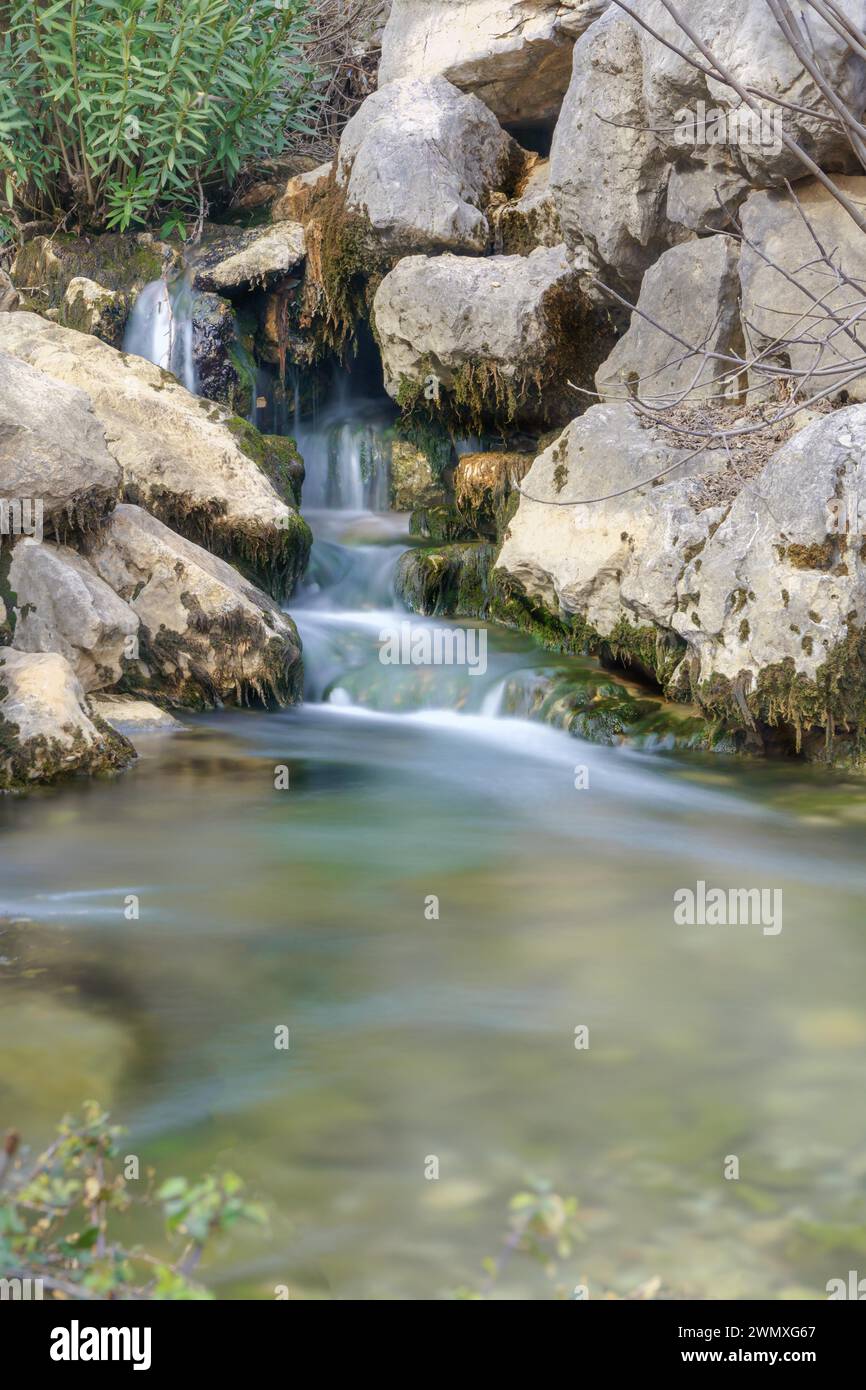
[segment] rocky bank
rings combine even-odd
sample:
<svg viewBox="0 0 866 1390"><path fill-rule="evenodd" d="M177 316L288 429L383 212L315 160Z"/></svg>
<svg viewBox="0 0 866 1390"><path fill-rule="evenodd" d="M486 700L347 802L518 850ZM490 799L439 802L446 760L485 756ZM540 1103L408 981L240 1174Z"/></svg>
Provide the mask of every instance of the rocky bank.
<svg viewBox="0 0 866 1390"><path fill-rule="evenodd" d="M129 749L87 702L112 695L184 708L230 701L289 702L299 694L300 646L283 604L307 564L309 533L297 509L302 463L274 423L291 376L299 399L363 341L379 357L385 389L400 411L394 442L394 502L410 510L417 543L400 564L399 590L411 608L517 623L551 646L590 651L702 711L712 737L746 748L860 763L866 688L866 437L865 346L850 300L864 286L863 235L849 209L866 209L866 179L837 123L826 119L817 73L853 111L866 106L866 64L835 23L814 25L812 60L801 59L761 0L689 6L690 39L658 0L633 0L634 15L606 0L394 0L383 38L379 84L344 128L334 159L248 193L249 206L271 206L258 227L208 224L192 255L145 234L88 239L39 235L26 240L0 286L0 463L3 497L44 500L44 537L2 537L4 785L123 762ZM191 295L193 395L169 372L121 350L131 307L145 284L162 275L166 293ZM741 117L754 88L782 123L770 133ZM24 750L45 736L52 751L31 764ZM271 436L247 423L255 407ZM715 111L712 139L698 115Z"/></svg>

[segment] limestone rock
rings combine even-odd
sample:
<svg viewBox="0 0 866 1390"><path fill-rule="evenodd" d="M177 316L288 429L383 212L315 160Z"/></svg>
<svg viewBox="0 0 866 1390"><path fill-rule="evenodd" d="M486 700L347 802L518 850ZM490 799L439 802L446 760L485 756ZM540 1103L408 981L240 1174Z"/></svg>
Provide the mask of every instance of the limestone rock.
<svg viewBox="0 0 866 1390"><path fill-rule="evenodd" d="M465 94L439 76L428 79L406 78L388 84L369 96L344 129L338 154L337 177L345 187L348 209L366 216L378 247L390 256L449 249L481 253L488 247L489 227L483 208L493 191L510 189L522 169L525 155L479 99Z"/></svg>
<svg viewBox="0 0 866 1390"><path fill-rule="evenodd" d="M5 514L0 520L0 541L19 530L31 535L38 531L36 506L40 506L44 530L62 537L73 531L86 531L99 525L120 495L122 476L120 467L106 446L104 431L87 394L0 350L0 502L6 508L24 508L23 527ZM17 324L29 321L50 329L44 321L26 313L5 314L0 321L0 340L8 325L10 341L18 341ZM69 331L69 336L79 342L85 340Z"/></svg>
<svg viewBox="0 0 866 1390"><path fill-rule="evenodd" d="M244 420L236 421L217 405L191 395L168 373L139 357L119 353L97 340L49 323L34 314L20 313L0 317L0 352L11 354L55 380L85 390L122 472L125 498L145 506L166 523L221 554L247 564L274 594L287 595L306 565L310 543L310 532L293 507L282 499L249 452L248 438L261 438ZM57 420L52 427L56 435L66 434L65 422ZM59 467L63 460L62 441L58 440ZM5 376L0 383L0 394L6 390ZM30 414L39 413L35 402Z"/></svg>
<svg viewBox="0 0 866 1390"><path fill-rule="evenodd" d="M115 347L121 347L129 308L128 295L113 291L85 277L78 276L70 280L65 291L61 316L64 325L84 333L93 334Z"/></svg>
<svg viewBox="0 0 866 1390"><path fill-rule="evenodd" d="M591 331L563 247L537 249L528 256L473 258L450 255L403 258L381 283L374 299L373 314L384 367L386 390L405 407L428 402L433 414L445 405L454 417L476 425L485 417L497 416L500 422L542 420L556 415L567 398L569 415L574 413L574 392L569 397L565 383L571 371L580 377L581 360L596 329Z"/></svg>
<svg viewBox="0 0 866 1390"><path fill-rule="evenodd" d="M88 556L96 572L134 611L140 621L140 660L125 674L124 690L148 699L159 696L179 706L206 707L217 703L281 705L295 702L301 694L300 643L292 620L266 595L225 562L178 535L139 507L121 504Z"/></svg>
<svg viewBox="0 0 866 1390"><path fill-rule="evenodd" d="M8 274L0 269L0 312L11 312L19 308L20 297Z"/></svg>
<svg viewBox="0 0 866 1390"><path fill-rule="evenodd" d="M52 781L62 776L77 773L93 774L123 768L134 759L134 750L125 738L89 715L84 692L69 663L60 654L22 652L6 647L0 649L0 790L23 789L35 783Z"/></svg>
<svg viewBox="0 0 866 1390"><path fill-rule="evenodd" d="M202 291L192 295L192 346L197 393L225 405L238 415L248 418L253 402L255 368L251 358L242 348L235 310L230 300L219 295Z"/></svg>
<svg viewBox="0 0 866 1390"><path fill-rule="evenodd" d="M573 251L586 244L615 288L635 292L645 271L669 245L682 238L685 230L669 222L666 213L667 181L670 167L649 124L644 98L643 54L639 32L630 17L614 4L575 44L572 76L555 131L550 156L550 186L568 247Z"/></svg>
<svg viewBox="0 0 866 1390"><path fill-rule="evenodd" d="M128 737L135 743L138 735L152 733L167 733L181 731L184 727L182 723L167 711L149 702L134 697L103 693L90 698L90 709L112 728Z"/></svg>
<svg viewBox="0 0 866 1390"><path fill-rule="evenodd" d="M410 511L414 508L436 506L446 499L441 481L436 476L429 459L423 451L407 441L397 439L392 443L390 472L392 508L396 511Z"/></svg>
<svg viewBox="0 0 866 1390"><path fill-rule="evenodd" d="M711 231L725 231L752 188L749 180L721 161L713 161L705 164L683 162L674 164L669 171L665 213L668 222L692 232L704 235Z"/></svg>
<svg viewBox="0 0 866 1390"><path fill-rule="evenodd" d="M645 275L630 326L596 374L597 391L605 399L625 398L636 393L643 402L658 408L676 404L687 395L690 400L704 401L725 392L718 379L731 369L724 360L702 357L703 351L724 354L740 346L738 261L740 243L730 236L718 235L677 246L665 252ZM728 395L740 389L736 376ZM691 355L684 343L699 350Z"/></svg>
<svg viewBox="0 0 866 1390"><path fill-rule="evenodd" d="M551 185L567 245L574 253L587 246L614 287L634 295L644 272L663 250L699 229L724 227L715 192L730 210L737 207L750 183L780 188L787 179L803 179L807 170L781 141L781 127L826 169L853 168L844 135L831 122L809 114L824 102L762 0L733 0L721 7L713 0L692 0L686 13L689 25L740 83L777 97L785 106L764 105L764 119L743 107L734 89L702 73L661 39L704 61L659 0L634 0L634 9L659 37L649 33L624 11L613 5L575 44L572 75L551 149ZM810 12L809 29L817 61L837 94L858 112L866 105L866 65L826 22ZM862 4L851 17L863 22Z"/></svg>
<svg viewBox="0 0 866 1390"><path fill-rule="evenodd" d="M673 625L683 595L679 583L688 553L699 550L724 513L724 506L709 505L703 482L725 468L722 454L708 451L688 460L692 450L673 446L667 433L644 426L630 404L619 402L592 406L537 457L522 483L519 506L508 527L498 562L499 572L529 605L578 624L592 642L601 639L667 684L684 651ZM650 480L679 462L680 466L654 486Z"/></svg>
<svg viewBox="0 0 866 1390"><path fill-rule="evenodd" d="M127 660L136 652L139 621L134 611L113 592L82 556L69 548L23 538L14 548L8 574L8 587L16 595L14 647L25 652L57 652L68 660L86 693L113 685L122 677Z"/></svg>
<svg viewBox="0 0 866 1390"><path fill-rule="evenodd" d="M491 210L489 217L494 233L494 248L497 254L528 254L538 246L552 247L562 244L562 231L549 185L549 160L539 160L532 168L516 197Z"/></svg>
<svg viewBox="0 0 866 1390"><path fill-rule="evenodd" d="M693 659L692 679L705 704L737 719L790 724L798 734L811 727L855 730L862 721L866 680L866 406L856 405L819 417L780 447L750 486L743 489L720 526L684 571L680 586L697 597L674 617L674 629L685 639Z"/></svg>
<svg viewBox="0 0 866 1390"><path fill-rule="evenodd" d="M288 180L282 193L272 206L271 217L274 222L288 221L303 224L313 193L329 180L334 163L330 161L309 171L295 175Z"/></svg>
<svg viewBox="0 0 866 1390"><path fill-rule="evenodd" d="M782 145L772 119L775 108L767 104L768 119L763 127L740 109L740 96L725 83L707 77L653 36L641 31L646 112L660 142L670 156L695 155L700 164L716 150L723 150L732 165L753 183L781 185L786 178L801 179L805 172L802 163ZM845 136L833 123L808 113L826 110L818 89L762 0L728 0L720 7L716 0L691 0L686 13L689 24L727 70L746 88L755 88L796 108L784 110L784 129L824 168L844 168L851 155ZM808 14L808 27L815 60L839 98L859 112L866 103L866 62L856 57L841 36L815 13ZM663 41L667 39L686 53L701 57L660 0L638 0L637 8ZM697 102L704 100L707 110L738 115L717 132L726 138L710 146L713 128L698 122L690 126L679 118L684 110L698 114ZM856 24L865 22L862 2L843 4Z"/></svg>
<svg viewBox="0 0 866 1390"><path fill-rule="evenodd" d="M231 228L213 228L207 241L195 257L194 288L229 295L270 286L283 279L300 266L305 254L304 230L300 223L282 220L274 225L246 230Z"/></svg>
<svg viewBox="0 0 866 1390"><path fill-rule="evenodd" d="M851 287L841 282L836 288L830 283L828 267L817 262L818 250L797 206L786 192L755 191L747 200L741 213L744 241L740 269L743 325L751 355L765 352L767 362L777 368L789 364L795 371L815 373L801 388L806 396L832 384L847 391L852 400L866 399L866 373L858 377L847 363L866 354L866 331L862 319L847 332L838 327L848 322L852 311ZM795 185L797 202L835 265L856 283L866 280L866 241L846 212L816 180ZM866 207L866 177L837 179L849 198ZM751 384L758 386L769 379L758 364L751 372Z"/></svg>
<svg viewBox="0 0 866 1390"><path fill-rule="evenodd" d="M555 119L569 80L573 39L603 11L608 0L481 0L394 0L383 37L379 77L380 86L401 78L443 76L460 89L478 96L502 122L536 123Z"/></svg>
<svg viewBox="0 0 866 1390"><path fill-rule="evenodd" d="M434 615L479 618L487 617L490 598L488 585L490 572L495 555L495 547L486 542L441 544L435 548L411 547L400 557L395 574L395 589L401 600L411 612L430 616Z"/></svg>

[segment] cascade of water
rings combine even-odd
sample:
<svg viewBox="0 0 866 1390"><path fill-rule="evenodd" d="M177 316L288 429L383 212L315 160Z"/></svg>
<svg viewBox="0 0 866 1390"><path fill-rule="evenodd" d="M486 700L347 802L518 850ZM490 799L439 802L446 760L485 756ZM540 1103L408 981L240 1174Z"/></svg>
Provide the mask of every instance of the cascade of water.
<svg viewBox="0 0 866 1390"><path fill-rule="evenodd" d="M387 510L390 504L390 430L391 412L379 402L366 399L352 400L345 376L338 379L333 397L312 425L297 417L293 430L306 467L305 504L308 508L356 512L366 511L379 512Z"/></svg>
<svg viewBox="0 0 866 1390"><path fill-rule="evenodd" d="M138 295L127 324L123 344L124 351L144 358L163 368L171 371L189 391L197 392L197 384L193 346L193 293L191 277L188 273L169 281L162 278L151 282Z"/></svg>

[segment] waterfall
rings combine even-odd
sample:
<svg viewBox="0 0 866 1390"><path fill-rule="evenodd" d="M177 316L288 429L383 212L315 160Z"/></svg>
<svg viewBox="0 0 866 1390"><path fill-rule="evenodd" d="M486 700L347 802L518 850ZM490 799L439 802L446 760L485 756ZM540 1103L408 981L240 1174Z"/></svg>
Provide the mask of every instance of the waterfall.
<svg viewBox="0 0 866 1390"><path fill-rule="evenodd" d="M304 502L308 508L356 512L386 512L390 506L390 467L392 410L380 400L351 398L348 376L341 374L336 381L333 396L316 420L310 423L296 415L293 431L306 466Z"/></svg>
<svg viewBox="0 0 866 1390"><path fill-rule="evenodd" d="M126 327L123 343L124 351L144 358L165 369L170 370L190 392L198 391L193 349L193 294L191 275L187 273L169 282L162 278L149 282L137 297Z"/></svg>

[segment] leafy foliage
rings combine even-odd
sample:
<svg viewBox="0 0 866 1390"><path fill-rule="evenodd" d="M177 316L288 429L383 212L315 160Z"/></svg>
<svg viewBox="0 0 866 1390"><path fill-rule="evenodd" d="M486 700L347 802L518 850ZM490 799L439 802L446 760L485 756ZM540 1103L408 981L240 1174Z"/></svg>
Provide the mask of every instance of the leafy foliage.
<svg viewBox="0 0 866 1390"><path fill-rule="evenodd" d="M16 1135L8 1135L0 1162L0 1278L42 1280L45 1297L198 1300L213 1297L192 1275L209 1241L243 1221L266 1224L265 1209L245 1197L242 1181L235 1175L207 1176L194 1183L174 1176L155 1189L152 1170L138 1180L143 1195L134 1197L118 1163L122 1130L93 1102L86 1103L81 1120L65 1119L58 1127L58 1138L36 1159L21 1156ZM127 1246L116 1234L117 1223L133 1208L162 1209L167 1237L180 1245L176 1258L156 1258L137 1246Z"/></svg>
<svg viewBox="0 0 866 1390"><path fill-rule="evenodd" d="M528 1190L516 1193L509 1201L508 1231L504 1236L499 1256L488 1256L482 1262L484 1278L480 1286L462 1286L452 1291L452 1297L460 1301L479 1301L495 1297L513 1259L534 1264L544 1272L544 1286L554 1300L582 1300L590 1296L583 1276L579 1284L566 1275L561 1263L571 1258L577 1246L587 1239L577 1198L561 1196L546 1180L533 1180ZM624 1295L601 1289L597 1296L609 1301L624 1298L634 1301L654 1300L663 1287L659 1276L653 1276Z"/></svg>
<svg viewBox="0 0 866 1390"><path fill-rule="evenodd" d="M485 1278L480 1289L462 1287L454 1291L454 1297L462 1301L476 1301L490 1297L513 1257L522 1256L538 1263L550 1280L555 1279L559 1271L559 1261L570 1256L575 1243L583 1241L585 1236L578 1214L578 1203L575 1197L562 1197L552 1189L549 1183L540 1180L533 1182L530 1190L517 1193L510 1199L508 1228L499 1257L486 1257L482 1262ZM569 1296L564 1286L557 1286L555 1297L564 1299Z"/></svg>
<svg viewBox="0 0 866 1390"><path fill-rule="evenodd" d="M67 215L93 230L149 223L162 213L201 209L207 188L232 180L248 159L280 153L292 135L304 129L313 105L311 69L305 58L307 0L10 0L0 30L0 212L12 226L22 212L35 217Z"/></svg>

